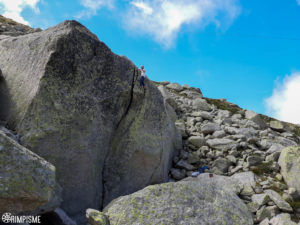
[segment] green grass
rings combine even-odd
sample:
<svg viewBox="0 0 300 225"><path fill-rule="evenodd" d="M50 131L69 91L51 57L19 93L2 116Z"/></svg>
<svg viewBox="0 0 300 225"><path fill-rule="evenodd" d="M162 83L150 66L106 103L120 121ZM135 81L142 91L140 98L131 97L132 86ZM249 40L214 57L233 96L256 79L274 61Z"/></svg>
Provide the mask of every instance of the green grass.
<svg viewBox="0 0 300 225"><path fill-rule="evenodd" d="M233 105L225 101L223 101L219 99L204 98L209 104L213 104L214 105L219 109L223 110L227 110L231 112L233 114L239 113L242 109L236 105Z"/></svg>
<svg viewBox="0 0 300 225"><path fill-rule="evenodd" d="M252 168L251 167L251 171L257 175L269 174L272 173L273 169L272 171L272 167L273 161L271 161L269 162L263 163L259 165Z"/></svg>
<svg viewBox="0 0 300 225"><path fill-rule="evenodd" d="M300 209L300 200L293 201L289 200L286 201L291 205L291 206L294 210L299 209Z"/></svg>
<svg viewBox="0 0 300 225"><path fill-rule="evenodd" d="M28 26L23 24L18 23L15 21L11 19L4 17L0 15L0 23L4 24L5 26L5 24L10 25L20 25L29 29L33 29Z"/></svg>
<svg viewBox="0 0 300 225"><path fill-rule="evenodd" d="M16 25L19 24L11 19L4 17L0 15L0 23L12 25Z"/></svg>

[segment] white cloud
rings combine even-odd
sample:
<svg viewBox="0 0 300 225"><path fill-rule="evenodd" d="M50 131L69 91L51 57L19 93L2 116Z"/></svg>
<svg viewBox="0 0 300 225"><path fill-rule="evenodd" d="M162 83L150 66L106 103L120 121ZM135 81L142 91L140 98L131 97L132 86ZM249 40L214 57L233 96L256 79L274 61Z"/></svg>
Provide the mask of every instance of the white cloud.
<svg viewBox="0 0 300 225"><path fill-rule="evenodd" d="M79 18L88 17L88 18L97 14L97 11L101 8L106 7L111 9L115 6L114 5L115 0L80 0L80 3L85 9L78 13L75 17L79 19Z"/></svg>
<svg viewBox="0 0 300 225"><path fill-rule="evenodd" d="M134 1L132 2L131 3L131 4L141 10L142 10L143 13L147 15L151 15L153 12L153 10L147 3Z"/></svg>
<svg viewBox="0 0 300 225"><path fill-rule="evenodd" d="M154 38L154 40L162 44L166 47L170 47L174 42L178 33L182 28L185 25L193 24L199 27L204 27L211 23L218 27L222 27L222 25L229 26L240 13L240 9L236 0L132 0L129 8L124 19L124 24L126 28L141 34L146 34Z"/></svg>
<svg viewBox="0 0 300 225"><path fill-rule="evenodd" d="M298 5L300 5L300 0L297 0Z"/></svg>
<svg viewBox="0 0 300 225"><path fill-rule="evenodd" d="M300 106L299 102L300 96L300 72L297 72L285 77L282 83L276 85L276 87L274 88L272 96L266 99L266 104L268 112L274 117L284 121L300 124Z"/></svg>
<svg viewBox="0 0 300 225"><path fill-rule="evenodd" d="M0 13L4 16L12 19L16 21L24 24L29 25L29 22L24 19L21 15L21 12L27 7L33 8L32 9L36 12L34 13L39 13L39 9L37 7L37 3L41 0L0 0Z"/></svg>

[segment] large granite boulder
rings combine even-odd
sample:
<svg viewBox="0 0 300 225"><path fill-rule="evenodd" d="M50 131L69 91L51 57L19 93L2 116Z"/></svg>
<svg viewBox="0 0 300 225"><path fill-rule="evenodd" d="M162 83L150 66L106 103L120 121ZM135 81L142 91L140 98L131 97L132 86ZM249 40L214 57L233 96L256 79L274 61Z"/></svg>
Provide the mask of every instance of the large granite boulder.
<svg viewBox="0 0 300 225"><path fill-rule="evenodd" d="M261 129L263 129L267 128L267 126L265 122L264 121L261 116L253 111L247 110L245 113L245 118L252 121L258 125Z"/></svg>
<svg viewBox="0 0 300 225"><path fill-rule="evenodd" d="M85 209L90 208L100 208L114 198L120 195L131 193L148 185L166 181L174 149L181 147L181 139L166 110L163 98L160 92L150 81L146 80L146 90L138 87L138 81L139 73L135 65L126 58L113 54L109 48L83 26L76 21L67 21L44 31L13 38L5 36L0 36L0 65L10 94L13 107L10 112L8 122L21 136L21 143L57 167L58 180L63 188L63 202L61 207L69 215L79 221L85 218Z"/></svg>
<svg viewBox="0 0 300 225"><path fill-rule="evenodd" d="M0 69L0 120L6 120L9 112L9 95L7 87L5 80L5 79L2 74L1 67Z"/></svg>
<svg viewBox="0 0 300 225"><path fill-rule="evenodd" d="M53 210L58 207L61 201L60 195L61 193L61 188L57 183L55 177L55 167L43 159L27 149L20 145L14 140L6 136L4 132L0 130L0 215L6 212L9 212L15 215L30 213L31 215L45 212Z"/></svg>
<svg viewBox="0 0 300 225"><path fill-rule="evenodd" d="M285 181L288 185L290 187L292 187L296 189L299 197L300 197L300 175L299 177L300 171L300 147L295 146L291 146L283 149L280 155L279 160L278 162L281 168L281 173Z"/></svg>
<svg viewBox="0 0 300 225"><path fill-rule="evenodd" d="M194 224L197 225L220 225L224 224L237 225L243 224L244 225L253 224L253 219L246 205L235 193L241 190L241 186L232 179L214 175L211 179L207 174L203 174L196 178L174 183L166 183L158 185L149 186L144 189L130 195L120 197L111 202L103 211L109 218L111 225L120 224L124 225L139 224L147 225L148 224L160 224L171 225L175 224L190 225Z"/></svg>

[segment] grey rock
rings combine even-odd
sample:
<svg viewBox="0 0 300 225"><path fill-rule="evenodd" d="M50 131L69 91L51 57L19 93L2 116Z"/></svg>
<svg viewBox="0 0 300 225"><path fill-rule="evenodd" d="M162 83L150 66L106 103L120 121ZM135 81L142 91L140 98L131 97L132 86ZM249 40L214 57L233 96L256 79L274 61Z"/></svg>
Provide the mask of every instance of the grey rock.
<svg viewBox="0 0 300 225"><path fill-rule="evenodd" d="M266 206L261 207L256 213L257 219L259 222L267 218L270 219L271 217L271 213Z"/></svg>
<svg viewBox="0 0 300 225"><path fill-rule="evenodd" d="M150 186L131 195L121 197L115 200L104 209L105 214L109 216L111 225L120 224L124 225L139 224L147 225L148 224L160 224L171 225L175 224L190 225L221 225L225 224L236 225L249 225L254 223L252 217L247 207L237 196L234 192L233 183L227 181L228 185L224 185L225 178L214 175L211 179L207 174L203 174L195 178L189 178L193 180L187 180L174 183L167 183L158 185Z"/></svg>
<svg viewBox="0 0 300 225"><path fill-rule="evenodd" d="M282 213L274 217L270 220L270 224L273 225L297 225L297 223L293 222L291 219L291 218L290 214L286 213Z"/></svg>
<svg viewBox="0 0 300 225"><path fill-rule="evenodd" d="M285 181L288 185L290 187L295 188L300 198L300 175L299 177L300 171L300 147L295 147L291 146L283 149L280 155L279 161L278 162L281 168L281 173Z"/></svg>
<svg viewBox="0 0 300 225"><path fill-rule="evenodd" d="M262 150L266 150L270 148L274 143L274 141L267 139L261 139L261 142L260 140L259 145Z"/></svg>
<svg viewBox="0 0 300 225"><path fill-rule="evenodd" d="M242 119L242 115L240 114L236 114L232 115L232 118L235 119L239 120Z"/></svg>
<svg viewBox="0 0 300 225"><path fill-rule="evenodd" d="M186 132L185 123L181 121L176 121L175 124L176 127L181 134L183 138L189 137L188 136Z"/></svg>
<svg viewBox="0 0 300 225"><path fill-rule="evenodd" d="M272 161L277 162L280 156L280 152L275 152L267 156L266 157L266 161L268 162Z"/></svg>
<svg viewBox="0 0 300 225"><path fill-rule="evenodd" d="M265 218L264 220L259 223L259 225L269 225L269 221L270 222L268 218Z"/></svg>
<svg viewBox="0 0 300 225"><path fill-rule="evenodd" d="M231 116L231 112L227 110L218 110L217 117L223 120L223 119L228 118Z"/></svg>
<svg viewBox="0 0 300 225"><path fill-rule="evenodd" d="M231 163L235 165L237 162L237 160L235 156L231 155L227 155L226 157Z"/></svg>
<svg viewBox="0 0 300 225"><path fill-rule="evenodd" d="M213 174L212 180L208 173L203 173L195 177L189 177L182 180L183 181L195 181L199 183L199 184L204 183L205 183L211 179L217 187L221 187L226 191L232 191L236 194L240 194L243 188L243 184L238 180L231 177Z"/></svg>
<svg viewBox="0 0 300 225"><path fill-rule="evenodd" d="M191 99L202 98L203 96L202 94L193 90L183 90L185 91L181 91L180 94L180 95L184 95Z"/></svg>
<svg viewBox="0 0 300 225"><path fill-rule="evenodd" d="M8 116L9 116L11 103L9 97L9 93L8 91L6 82L1 70L1 67L0 69L0 107L0 120L5 121L7 120ZM0 18L1 20L1 15Z"/></svg>
<svg viewBox="0 0 300 225"><path fill-rule="evenodd" d="M293 212L293 210L291 206L285 201L283 199L278 193L272 190L265 190L265 192L268 196L269 194L270 199L282 210L286 212Z"/></svg>
<svg viewBox="0 0 300 225"><path fill-rule="evenodd" d="M110 225L109 219L104 213L94 209L89 208L89 209L86 210L86 217L90 225Z"/></svg>
<svg viewBox="0 0 300 225"><path fill-rule="evenodd" d="M255 113L256 112L252 111L247 110L245 113L245 118L252 121L258 125L259 125L260 128L263 129L267 127L266 123L263 121L259 114Z"/></svg>
<svg viewBox="0 0 300 225"><path fill-rule="evenodd" d="M187 161L188 163L193 164L199 162L201 159L198 152L193 152L189 154Z"/></svg>
<svg viewBox="0 0 300 225"><path fill-rule="evenodd" d="M244 195L253 195L254 193L253 188L255 187L256 183L255 176L253 172L249 171L250 172L245 172L237 173L231 176L232 178L236 179L241 183L243 184L243 189L241 194Z"/></svg>
<svg viewBox="0 0 300 225"><path fill-rule="evenodd" d="M8 123L12 128L17 130L21 137L21 144L33 151L54 165L57 170L58 181L63 188L63 202L61 208L78 221L85 220L84 212L88 207L99 208L118 196L131 193L150 184L167 181L172 158L176 150L181 149L181 137L176 130L174 123L166 108L165 102L160 92L150 80L145 80L147 88L145 92L137 85L140 73L134 65L125 57L121 57L112 53L110 49L93 34L80 24L74 21L67 21L43 31L13 38L9 37L0 41L0 68L2 69L11 98L13 107L8 119Z"/></svg>
<svg viewBox="0 0 300 225"><path fill-rule="evenodd" d="M195 110L211 111L212 109L210 103L209 105L205 99L198 98L194 100L193 101L193 106Z"/></svg>
<svg viewBox="0 0 300 225"><path fill-rule="evenodd" d="M221 138L214 138L216 139L211 139L207 140L207 144L212 148L218 149L222 149L227 150L232 148L236 146L236 143L232 140L224 138L220 139Z"/></svg>
<svg viewBox="0 0 300 225"><path fill-rule="evenodd" d="M279 144L275 143L276 144L272 144L267 151L268 154L275 153L275 152L279 152L280 153L283 149L285 147Z"/></svg>
<svg viewBox="0 0 300 225"><path fill-rule="evenodd" d="M214 123L208 123L202 126L201 127L201 132L205 135L215 133L213 132L221 130L220 126Z"/></svg>
<svg viewBox="0 0 300 225"><path fill-rule="evenodd" d="M181 161L180 159L178 163L177 161L176 167L183 169L189 170L190 171L195 169L196 168L184 160L181 159Z"/></svg>
<svg viewBox="0 0 300 225"><path fill-rule="evenodd" d="M158 89L161 93L165 101L171 106L172 106L175 111L179 109L179 107L176 101L175 100L164 86L160 85L159 87L158 85Z"/></svg>
<svg viewBox="0 0 300 225"><path fill-rule="evenodd" d="M242 168L244 167L239 165L235 167L229 172L232 174L236 173L237 172L242 169L244 169Z"/></svg>
<svg viewBox="0 0 300 225"><path fill-rule="evenodd" d="M32 215L38 214L42 212L48 212L53 210L60 205L61 201L60 195L61 193L61 189L55 178L55 167L37 155L20 145L15 141L4 134L4 132L0 131L0 203L0 212L1 216L4 212L9 212L15 215L29 213Z"/></svg>
<svg viewBox="0 0 300 225"><path fill-rule="evenodd" d="M197 117L201 117L205 120L211 120L213 119L213 115L212 117L211 113L202 111L195 111L197 112L193 112L192 111L191 116Z"/></svg>
<svg viewBox="0 0 300 225"><path fill-rule="evenodd" d="M215 168L221 172L223 173L227 173L228 171L228 169L231 164L231 162L227 159L222 158L218 158L218 159L214 161L213 166Z"/></svg>
<svg viewBox="0 0 300 225"><path fill-rule="evenodd" d="M183 87L185 89L189 89L191 87L187 84L184 84Z"/></svg>
<svg viewBox="0 0 300 225"><path fill-rule="evenodd" d="M298 144L294 141L287 138L282 137L280 136L276 136L275 138L275 142L277 142L277 143L282 145L283 146L287 147L292 146L298 146Z"/></svg>
<svg viewBox="0 0 300 225"><path fill-rule="evenodd" d="M270 128L276 131L282 132L284 131L284 127L282 123L280 121L272 120L270 123Z"/></svg>
<svg viewBox="0 0 300 225"><path fill-rule="evenodd" d="M202 146L206 145L206 141L204 137L198 136L191 136L188 140L189 143L197 147L202 147Z"/></svg>
<svg viewBox="0 0 300 225"><path fill-rule="evenodd" d="M215 131L212 135L213 138L222 138L226 136L226 134L224 130L219 130Z"/></svg>
<svg viewBox="0 0 300 225"><path fill-rule="evenodd" d="M260 206L265 205L270 199L270 198L267 194L263 193L261 194L256 194L252 195L252 202L254 202L258 204Z"/></svg>
<svg viewBox="0 0 300 225"><path fill-rule="evenodd" d="M233 135L238 134L239 130L238 132L239 129L234 127L226 127L225 130L227 133Z"/></svg>
<svg viewBox="0 0 300 225"><path fill-rule="evenodd" d="M256 166L262 163L263 160L262 156L258 155L250 155L252 156L248 156L247 161L247 163L249 167L254 166Z"/></svg>
<svg viewBox="0 0 300 225"><path fill-rule="evenodd" d="M174 168L171 168L170 171L171 174L174 179L179 180L183 179L186 175L185 171L183 170L178 169Z"/></svg>
<svg viewBox="0 0 300 225"><path fill-rule="evenodd" d="M166 86L166 87L175 91L179 92L183 90L183 88L180 84L176 83L171 83L167 85Z"/></svg>
<svg viewBox="0 0 300 225"><path fill-rule="evenodd" d="M260 207L260 205L256 202L249 202L247 205L247 206L252 213L256 213Z"/></svg>
<svg viewBox="0 0 300 225"><path fill-rule="evenodd" d="M163 82L158 82L162 85L167 85L171 83L168 81L161 81Z"/></svg>

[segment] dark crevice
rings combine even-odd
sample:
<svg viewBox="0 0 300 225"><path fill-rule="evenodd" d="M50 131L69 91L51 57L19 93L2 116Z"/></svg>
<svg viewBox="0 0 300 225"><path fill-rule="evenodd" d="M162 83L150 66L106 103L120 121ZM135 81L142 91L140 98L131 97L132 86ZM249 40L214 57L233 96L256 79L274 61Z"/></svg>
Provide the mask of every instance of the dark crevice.
<svg viewBox="0 0 300 225"><path fill-rule="evenodd" d="M118 122L116 126L115 130L117 130L121 123L127 115L131 107L133 101L134 89L136 79L138 74L135 66L134 68L133 75L131 85L130 93L130 97L128 105L124 113L121 118ZM101 212L102 211L104 207L105 189L104 173L105 169L105 164L108 158L109 154L109 152L107 152L107 153L104 160L104 165L102 171L102 200L100 208Z"/></svg>
<svg viewBox="0 0 300 225"><path fill-rule="evenodd" d="M130 98L128 106L127 106L126 110L122 116L120 120L117 124L116 128L117 130L119 126L123 120L127 115L131 107L133 99L134 91L133 92L136 78L136 69L134 66L134 69L132 81L130 93Z"/></svg>

